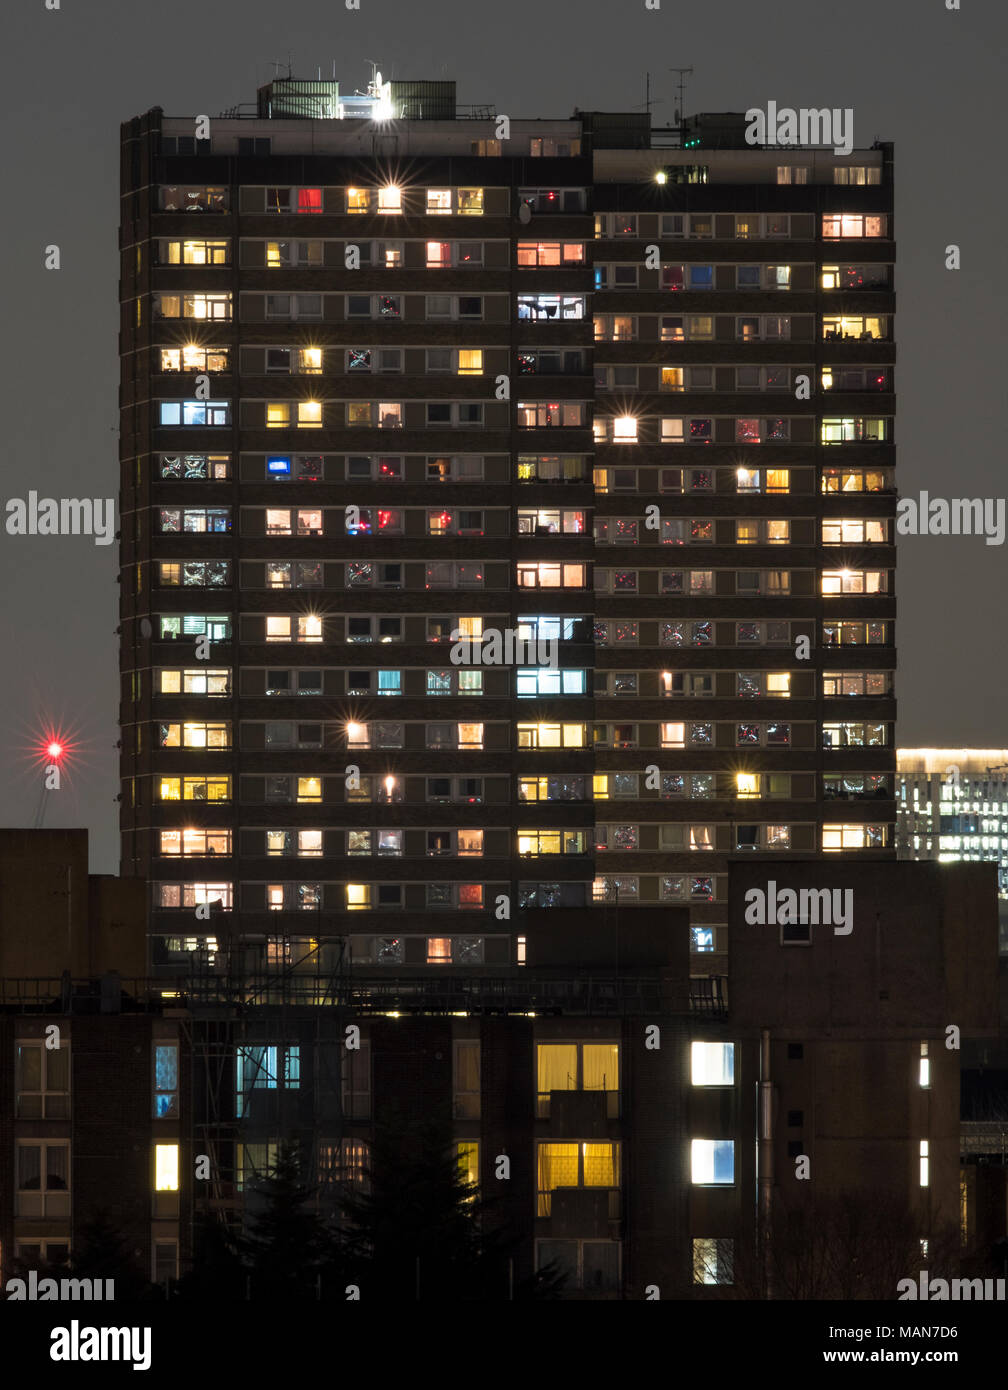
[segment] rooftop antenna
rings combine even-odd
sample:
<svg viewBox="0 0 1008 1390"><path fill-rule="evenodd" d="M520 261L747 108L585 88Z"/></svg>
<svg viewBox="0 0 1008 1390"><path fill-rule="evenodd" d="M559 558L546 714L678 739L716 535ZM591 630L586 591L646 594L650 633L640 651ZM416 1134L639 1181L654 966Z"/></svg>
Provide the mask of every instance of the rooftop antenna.
<svg viewBox="0 0 1008 1390"><path fill-rule="evenodd" d="M678 74L678 87L679 97L678 108L675 112L675 123L678 127L681 145L684 138L686 115L686 77L693 74L693 67L684 67L680 68L670 68L669 71Z"/></svg>
<svg viewBox="0 0 1008 1390"><path fill-rule="evenodd" d="M638 105L633 108L635 110L645 109L650 116L652 105L659 104L663 104L665 99L651 97L650 73L647 71L646 76L645 102L643 106Z"/></svg>

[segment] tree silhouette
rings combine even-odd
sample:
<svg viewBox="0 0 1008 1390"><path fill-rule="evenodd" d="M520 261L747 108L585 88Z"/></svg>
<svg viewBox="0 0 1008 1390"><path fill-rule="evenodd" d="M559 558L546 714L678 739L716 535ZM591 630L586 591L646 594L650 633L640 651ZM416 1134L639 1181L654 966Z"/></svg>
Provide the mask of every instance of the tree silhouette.
<svg viewBox="0 0 1008 1390"><path fill-rule="evenodd" d="M334 1232L316 1209L316 1190L304 1183L297 1149L289 1145L282 1148L270 1175L251 1185L251 1199L247 1207L247 1232L237 1240L237 1249L248 1278L249 1296L254 1300L286 1301L317 1298L321 1282L334 1271L337 1249Z"/></svg>
<svg viewBox="0 0 1008 1390"><path fill-rule="evenodd" d="M507 1299L510 1290L516 1299L554 1297L563 1279L554 1268L512 1286L509 1276L518 1240L506 1224L497 1219L498 1204L481 1197L478 1184L468 1182L460 1170L456 1144L447 1124L431 1121L423 1123L378 1125L363 1181L342 1184L336 1196L341 1242L341 1269L348 1282L359 1285L362 1297L375 1296L394 1301Z"/></svg>

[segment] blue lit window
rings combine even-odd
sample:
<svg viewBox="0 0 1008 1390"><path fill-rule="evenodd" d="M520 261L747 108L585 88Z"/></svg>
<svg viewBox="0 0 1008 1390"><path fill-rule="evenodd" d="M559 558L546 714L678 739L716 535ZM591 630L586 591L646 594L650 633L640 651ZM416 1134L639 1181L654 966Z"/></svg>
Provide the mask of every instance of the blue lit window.
<svg viewBox="0 0 1008 1390"><path fill-rule="evenodd" d="M267 473L271 476L285 476L291 474L291 461L289 457L269 457L267 460Z"/></svg>
<svg viewBox="0 0 1008 1390"><path fill-rule="evenodd" d="M402 670L378 670L378 695L398 695L402 693Z"/></svg>
<svg viewBox="0 0 1008 1390"><path fill-rule="evenodd" d="M178 1116L178 1044L155 1044L154 1051L155 1085L154 1090L154 1117L159 1119Z"/></svg>
<svg viewBox="0 0 1008 1390"><path fill-rule="evenodd" d="M257 1089L298 1089L300 1084L300 1057L299 1046L268 1046L240 1046L237 1050L237 1076L236 1105L237 1117L241 1119L247 1106L248 1092Z"/></svg>
<svg viewBox="0 0 1008 1390"><path fill-rule="evenodd" d="M586 689L586 674L584 670L574 669L554 669L543 667L521 668L516 672L516 693L520 696L583 695Z"/></svg>
<svg viewBox="0 0 1008 1390"><path fill-rule="evenodd" d="M730 1185L734 1183L734 1140L715 1140L693 1139L691 1143L691 1179L694 1184L709 1185Z"/></svg>

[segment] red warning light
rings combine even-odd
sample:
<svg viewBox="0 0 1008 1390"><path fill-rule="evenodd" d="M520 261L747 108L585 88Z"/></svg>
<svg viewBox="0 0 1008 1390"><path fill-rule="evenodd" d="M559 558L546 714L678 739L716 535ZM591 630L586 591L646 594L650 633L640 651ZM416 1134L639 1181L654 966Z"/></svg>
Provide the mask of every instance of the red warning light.
<svg viewBox="0 0 1008 1390"><path fill-rule="evenodd" d="M56 741L52 741L47 744L46 753L53 761L57 761L62 755L64 751L62 743Z"/></svg>

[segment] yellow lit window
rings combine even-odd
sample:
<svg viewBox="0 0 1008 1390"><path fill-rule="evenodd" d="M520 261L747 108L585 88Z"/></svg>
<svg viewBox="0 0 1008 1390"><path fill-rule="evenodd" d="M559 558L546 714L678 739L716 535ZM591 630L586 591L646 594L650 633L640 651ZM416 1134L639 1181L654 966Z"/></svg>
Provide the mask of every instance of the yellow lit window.
<svg viewBox="0 0 1008 1390"><path fill-rule="evenodd" d="M303 401L298 403L298 428L322 428L322 403L315 401Z"/></svg>
<svg viewBox="0 0 1008 1390"><path fill-rule="evenodd" d="M266 265L270 268L279 268L283 267L285 263L282 257L279 242L267 242L266 253Z"/></svg>
<svg viewBox="0 0 1008 1390"><path fill-rule="evenodd" d="M393 184L380 188L378 194L378 211L382 213L398 213L402 211L402 190Z"/></svg>
<svg viewBox="0 0 1008 1390"><path fill-rule="evenodd" d="M682 367L661 367L661 389L670 390L680 391L684 389L684 373Z"/></svg>
<svg viewBox="0 0 1008 1390"><path fill-rule="evenodd" d="M458 745L460 749L466 748L478 750L483 749L484 731L484 725L480 723L466 723L458 723L457 729L458 735Z"/></svg>
<svg viewBox="0 0 1008 1390"><path fill-rule="evenodd" d="M440 938L427 938L427 964L451 963L451 938L447 937Z"/></svg>
<svg viewBox="0 0 1008 1390"><path fill-rule="evenodd" d="M483 349L459 349L458 374L483 374Z"/></svg>
<svg viewBox="0 0 1008 1390"><path fill-rule="evenodd" d="M368 213L370 201L369 194L369 189L347 188L347 213Z"/></svg>
<svg viewBox="0 0 1008 1390"><path fill-rule="evenodd" d="M371 902L371 892L370 885L364 884L347 884L346 888L347 898L347 910L366 910L370 908Z"/></svg>
<svg viewBox="0 0 1008 1390"><path fill-rule="evenodd" d="M482 215L484 210L484 190L480 188L458 188L458 210L460 214Z"/></svg>
<svg viewBox="0 0 1008 1390"><path fill-rule="evenodd" d="M298 640L304 642L322 642L322 618L318 615L310 614L298 617Z"/></svg>
<svg viewBox="0 0 1008 1390"><path fill-rule="evenodd" d="M166 694L177 693L181 693L181 672L177 670L165 670L160 673L160 692Z"/></svg>
<svg viewBox="0 0 1008 1390"><path fill-rule="evenodd" d="M742 798L753 798L759 796L758 774L750 773L736 773L737 797Z"/></svg>
<svg viewBox="0 0 1008 1390"><path fill-rule="evenodd" d="M759 542L759 522L755 520L736 521L736 544L755 544Z"/></svg>
<svg viewBox="0 0 1008 1390"><path fill-rule="evenodd" d="M267 428L287 428L290 423L290 408L287 402L272 402L267 404L266 411L266 422Z"/></svg>
<svg viewBox="0 0 1008 1390"><path fill-rule="evenodd" d="M766 476L766 492L789 492L789 469L767 469Z"/></svg>
<svg viewBox="0 0 1008 1390"><path fill-rule="evenodd" d="M300 368L302 373L320 374L322 370L322 349L318 347L300 349Z"/></svg>
<svg viewBox="0 0 1008 1390"><path fill-rule="evenodd" d="M638 426L636 418L629 416L622 416L615 419L613 423L613 437L615 442L637 442L638 434Z"/></svg>
<svg viewBox="0 0 1008 1390"><path fill-rule="evenodd" d="M767 673L767 695L789 698L790 694L790 672L785 672Z"/></svg>
<svg viewBox="0 0 1008 1390"><path fill-rule="evenodd" d="M181 799L181 778L177 777L167 777L161 779L160 786L160 800L165 801L173 801Z"/></svg>
<svg viewBox="0 0 1008 1390"><path fill-rule="evenodd" d="M179 1191L179 1144L155 1144L155 1191Z"/></svg>
<svg viewBox="0 0 1008 1390"><path fill-rule="evenodd" d="M479 1181L479 1145L478 1141L467 1140L457 1142L457 1150L459 1173L463 1182L470 1185L476 1185ZM476 1194L470 1194L473 1198Z"/></svg>
<svg viewBox="0 0 1008 1390"><path fill-rule="evenodd" d="M786 520L768 520L766 523L768 543L788 543L790 538L790 523Z"/></svg>
<svg viewBox="0 0 1008 1390"><path fill-rule="evenodd" d="M297 802L320 802L322 798L322 786L320 777L312 776L298 776Z"/></svg>
<svg viewBox="0 0 1008 1390"><path fill-rule="evenodd" d="M482 640L484 621L482 617L474 616L460 616L458 622L458 631L460 638L471 640Z"/></svg>
<svg viewBox="0 0 1008 1390"><path fill-rule="evenodd" d="M266 616L266 642L289 642L291 637L291 618L286 616Z"/></svg>

